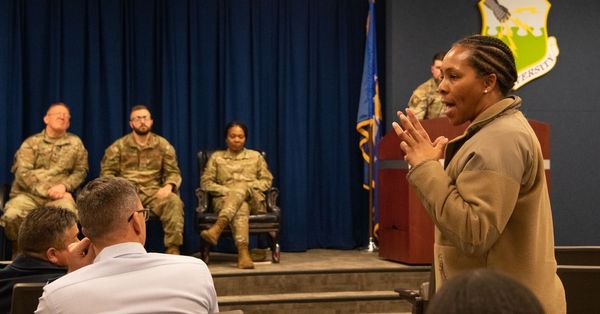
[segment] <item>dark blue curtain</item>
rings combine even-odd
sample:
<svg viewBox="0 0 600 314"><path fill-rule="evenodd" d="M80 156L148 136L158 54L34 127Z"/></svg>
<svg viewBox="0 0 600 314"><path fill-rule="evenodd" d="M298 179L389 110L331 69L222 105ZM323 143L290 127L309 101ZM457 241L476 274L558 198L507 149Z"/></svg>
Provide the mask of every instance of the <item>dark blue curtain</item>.
<svg viewBox="0 0 600 314"><path fill-rule="evenodd" d="M319 247L348 249L366 244L368 235L367 193L361 189L362 168L355 125L360 86L368 4L365 0L75 0L0 0L0 123L0 183L11 183L12 175L9 171L14 153L24 139L44 127L42 119L49 102L60 100L71 106L72 122L70 131L81 136L90 154L89 180L97 176L104 149L116 139L130 131L127 121L130 107L138 103L146 103L151 109L155 122L155 131L164 136L175 146L184 181L181 193L186 206L185 251L194 253L199 241L193 227L192 215L197 203L193 192L199 181L195 157L196 150L224 147L223 127L230 119L245 121L249 127L248 147L266 151L276 184L281 189L280 204L283 210L282 250L293 251Z"/></svg>

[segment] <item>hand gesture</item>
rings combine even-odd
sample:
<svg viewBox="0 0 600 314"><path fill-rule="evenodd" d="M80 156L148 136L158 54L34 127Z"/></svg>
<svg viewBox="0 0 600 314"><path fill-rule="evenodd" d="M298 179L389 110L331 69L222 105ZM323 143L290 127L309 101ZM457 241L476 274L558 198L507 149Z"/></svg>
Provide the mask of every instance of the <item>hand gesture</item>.
<svg viewBox="0 0 600 314"><path fill-rule="evenodd" d="M411 109L406 109L406 116L400 111L397 112L398 117L402 126L400 126L397 122L393 122L392 125L401 142L400 147L405 154L404 158L412 167L426 160L436 160L442 158L446 144L448 143L448 139L442 136L437 138L434 142L431 142L430 137L414 114Z"/></svg>

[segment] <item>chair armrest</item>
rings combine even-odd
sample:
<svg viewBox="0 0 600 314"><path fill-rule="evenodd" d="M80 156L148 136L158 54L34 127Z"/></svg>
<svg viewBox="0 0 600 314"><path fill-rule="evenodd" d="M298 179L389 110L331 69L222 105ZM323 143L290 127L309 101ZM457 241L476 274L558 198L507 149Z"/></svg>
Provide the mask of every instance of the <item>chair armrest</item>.
<svg viewBox="0 0 600 314"><path fill-rule="evenodd" d="M3 210L5 203L8 201L10 189L10 185L8 184L0 184L0 210Z"/></svg>
<svg viewBox="0 0 600 314"><path fill-rule="evenodd" d="M267 210L270 212L277 213L275 214L280 215L281 209L278 207L277 202L279 194L279 190L275 187L271 187L266 193Z"/></svg>
<svg viewBox="0 0 600 314"><path fill-rule="evenodd" d="M400 298L409 301L413 305L416 301L421 299L421 296L418 290L399 288L393 290L398 293Z"/></svg>
<svg viewBox="0 0 600 314"><path fill-rule="evenodd" d="M196 192L196 195L198 203L196 210L197 213L201 214L206 212L208 208L208 201L209 197L208 192L205 191L200 188L197 188L195 192Z"/></svg>

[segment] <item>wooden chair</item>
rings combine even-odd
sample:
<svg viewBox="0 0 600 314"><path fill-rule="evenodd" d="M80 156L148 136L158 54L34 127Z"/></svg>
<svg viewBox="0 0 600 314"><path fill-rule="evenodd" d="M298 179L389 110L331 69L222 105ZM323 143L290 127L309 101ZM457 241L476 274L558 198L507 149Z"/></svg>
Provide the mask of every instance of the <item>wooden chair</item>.
<svg viewBox="0 0 600 314"><path fill-rule="evenodd" d="M267 213L258 215L249 215L249 234L268 234L271 244L271 259L274 264L280 262L280 254L279 239L281 210L277 204L277 200L279 193L278 188L272 187L266 193ZM201 183L196 190L196 195L198 202L198 206L196 210L195 224L198 235L204 230L208 229L216 222L218 215L212 206L211 195L202 188ZM197 154L197 159L200 179L208 160L213 151L199 151ZM201 258L207 263L209 262L211 244L202 239L200 251ZM229 226L223 230L222 235L231 235L231 230ZM267 155L262 151L263 157Z"/></svg>
<svg viewBox="0 0 600 314"><path fill-rule="evenodd" d="M11 260L12 256L12 246L9 240L7 239L3 228L0 228L0 260ZM4 207L9 198L10 188L11 190L11 184L0 184L0 209L3 213Z"/></svg>

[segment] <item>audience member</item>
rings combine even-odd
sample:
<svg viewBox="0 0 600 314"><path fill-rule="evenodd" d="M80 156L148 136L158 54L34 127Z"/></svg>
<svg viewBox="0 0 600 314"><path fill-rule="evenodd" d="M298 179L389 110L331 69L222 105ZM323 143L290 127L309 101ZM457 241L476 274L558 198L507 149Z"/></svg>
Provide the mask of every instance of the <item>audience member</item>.
<svg viewBox="0 0 600 314"><path fill-rule="evenodd" d="M12 289L15 283L22 282L45 282L59 277L66 274L69 254L67 249L70 244L78 241L77 217L73 212L62 208L44 206L33 209L24 219L19 231L18 241L20 250L19 254L13 262L0 271L0 313L9 313L11 306Z"/></svg>
<svg viewBox="0 0 600 314"><path fill-rule="evenodd" d="M133 184L124 178L112 177L102 177L89 182L79 194L77 200L82 230L86 237L80 242L69 247L69 273L45 286L36 313L210 313L219 312L213 280L207 266L199 259L187 256L179 256L157 253L147 253L143 245L146 239L146 227L145 222L148 217L148 209L144 209Z"/></svg>
<svg viewBox="0 0 600 314"><path fill-rule="evenodd" d="M463 273L447 281L433 298L427 308L427 314L541 314L545 313L539 301L529 289L515 279L496 271L483 269L479 269Z"/></svg>
<svg viewBox="0 0 600 314"><path fill-rule="evenodd" d="M68 209L76 213L76 204L71 194L86 178L88 171L88 154L82 142L78 136L67 132L70 125L70 111L66 104L58 102L50 105L43 120L46 125L45 130L26 139L16 153L12 170L15 176L11 189L10 198L4 209L4 214L0 219L0 225L4 227L6 237L13 242L13 252L18 252L17 241L19 226L30 211L39 206L54 206Z"/></svg>
<svg viewBox="0 0 600 314"><path fill-rule="evenodd" d="M150 111L143 105L137 105L131 109L129 122L132 132L116 141L106 149L105 154L101 162L101 176L116 176L125 178L134 184L138 189L143 206L148 208L155 214L160 217L164 232L164 246L168 254L180 254L179 248L183 241L184 205L177 193L182 181L174 147L164 138L151 131L153 123Z"/></svg>
<svg viewBox="0 0 600 314"><path fill-rule="evenodd" d="M456 42L444 57L439 91L446 106L446 115L453 125L471 122L464 134L450 141L444 137L439 137L432 143L429 136L411 110L407 110L407 115L397 112L402 126L394 121L393 126L401 141L400 147L405 153L405 159L411 166L407 178L435 224L434 268L437 288L447 280L465 271L484 267L498 270L516 278L534 292L548 313L566 313L565 291L557 274L557 266L554 254L554 235L551 208L548 192L543 157L539 142L529 123L520 110L521 98L509 94L518 76L512 52L502 41L494 37L475 35ZM439 161L442 157L445 161L444 167Z"/></svg>
<svg viewBox="0 0 600 314"><path fill-rule="evenodd" d="M248 249L249 238L248 223L249 214L258 214L266 212L265 192L271 187L273 177L269 170L266 162L259 152L245 148L245 143L248 133L246 125L239 122L231 122L226 126L225 139L228 149L214 152L210 157L201 178L201 187L213 196L213 205L219 212L218 219L210 229L201 232L201 237L215 246L222 231L226 226L230 225L234 236L235 244L238 250L238 268L247 269L255 268Z"/></svg>
<svg viewBox="0 0 600 314"><path fill-rule="evenodd" d="M419 120L436 118L444 116L444 105L441 100L441 97L437 91L441 78L441 68L442 60L446 52L437 52L432 59L431 71L432 77L415 89L408 103L408 106Z"/></svg>

